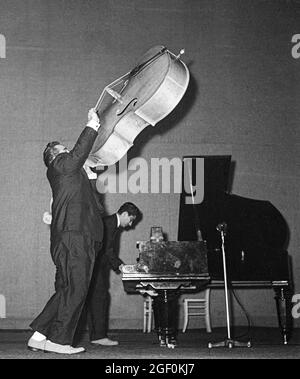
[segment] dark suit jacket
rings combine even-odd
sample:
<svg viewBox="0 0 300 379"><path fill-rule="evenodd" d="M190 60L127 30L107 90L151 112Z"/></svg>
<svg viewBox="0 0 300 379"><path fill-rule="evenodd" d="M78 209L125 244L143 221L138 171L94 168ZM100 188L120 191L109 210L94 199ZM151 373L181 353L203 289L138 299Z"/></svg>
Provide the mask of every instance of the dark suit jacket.
<svg viewBox="0 0 300 379"><path fill-rule="evenodd" d="M51 240L55 240L62 232L69 231L75 231L89 234L94 241L102 241L103 237L103 224L100 212L97 205L91 184L85 171L83 166L90 152L98 133L93 129L87 126L82 132L77 141L73 149L68 153L62 153L58 155L50 165L47 171L47 175L52 191L53 197L52 212L51 235Z"/></svg>
<svg viewBox="0 0 300 379"><path fill-rule="evenodd" d="M114 271L117 271L119 267L124 262L120 259L119 259L115 250L115 242L120 232L120 228L118 228L117 223L117 215L115 214L103 217L104 227L103 252L104 256L109 260L110 265Z"/></svg>

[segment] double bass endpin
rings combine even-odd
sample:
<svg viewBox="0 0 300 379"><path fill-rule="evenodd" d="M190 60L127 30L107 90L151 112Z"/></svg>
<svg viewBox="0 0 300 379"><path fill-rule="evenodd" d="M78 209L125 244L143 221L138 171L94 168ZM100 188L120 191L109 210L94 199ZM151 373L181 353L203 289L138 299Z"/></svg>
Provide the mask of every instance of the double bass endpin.
<svg viewBox="0 0 300 379"><path fill-rule="evenodd" d="M180 59L181 55L183 55L185 53L185 49L181 49L179 53L176 57L176 60Z"/></svg>

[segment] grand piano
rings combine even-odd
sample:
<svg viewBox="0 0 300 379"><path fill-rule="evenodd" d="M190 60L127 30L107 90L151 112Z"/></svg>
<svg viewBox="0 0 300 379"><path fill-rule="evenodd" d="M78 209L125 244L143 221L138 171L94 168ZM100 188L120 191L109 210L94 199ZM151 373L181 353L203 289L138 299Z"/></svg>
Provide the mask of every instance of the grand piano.
<svg viewBox="0 0 300 379"><path fill-rule="evenodd" d="M137 291L141 293L152 289L160 294L162 311L156 312L157 318L165 318L165 321L159 322L158 328L163 329L163 337L172 336L173 330L172 322L168 318L168 313L174 313L176 301L179 293L202 289L206 286L213 288L224 288L224 281L220 237L217 227L220 223L226 223L227 229L225 245L227 274L229 288L274 288L277 313L283 343L287 343L291 329L291 320L290 316L292 283L288 252L286 248L288 241L288 228L282 215L269 201L252 199L228 193L232 171L231 156L227 156L188 156L183 158L182 180L183 188L180 198L179 211L178 241L168 246L161 245L162 241L146 241L140 245L139 270L136 265L126 268L122 278L125 290L129 292ZM193 272L186 266L184 272L177 269L174 260L165 258L175 254L180 251L178 258L187 260L193 268ZM200 261L194 264L196 250ZM158 243L159 248L153 248L153 244ZM142 272L141 266L146 267L146 271Z"/></svg>

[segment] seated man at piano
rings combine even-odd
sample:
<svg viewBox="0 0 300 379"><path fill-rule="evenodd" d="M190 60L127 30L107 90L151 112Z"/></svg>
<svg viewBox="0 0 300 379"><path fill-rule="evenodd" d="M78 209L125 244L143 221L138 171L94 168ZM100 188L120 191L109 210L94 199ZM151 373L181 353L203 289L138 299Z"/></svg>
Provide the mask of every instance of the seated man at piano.
<svg viewBox="0 0 300 379"><path fill-rule="evenodd" d="M116 213L103 217L104 229L104 233L103 246L96 259L93 275L87 299L88 315L88 325L90 340L92 344L104 346L113 346L118 345L118 342L107 337L108 330L109 308L110 299L109 288L109 277L111 269L120 274L123 262L117 255L115 247L117 240L121 231L130 229L141 217L141 212L135 204L127 202L122 204Z"/></svg>

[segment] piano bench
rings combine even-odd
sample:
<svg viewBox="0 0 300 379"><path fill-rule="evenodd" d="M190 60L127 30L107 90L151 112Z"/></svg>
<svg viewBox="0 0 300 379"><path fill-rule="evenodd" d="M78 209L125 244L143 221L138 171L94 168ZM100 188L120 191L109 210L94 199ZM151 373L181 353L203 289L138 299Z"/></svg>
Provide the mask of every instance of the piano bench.
<svg viewBox="0 0 300 379"><path fill-rule="evenodd" d="M210 290L209 288L204 291L204 298L187 298L183 299L183 305L184 315L183 324L183 328L182 332L185 333L189 321L189 317L194 316L201 316L205 318L206 331L211 334L210 311Z"/></svg>
<svg viewBox="0 0 300 379"><path fill-rule="evenodd" d="M143 312L143 332L146 333L150 333L152 329L153 315L153 310L152 303L153 301L151 296L149 295L145 296L144 295Z"/></svg>

